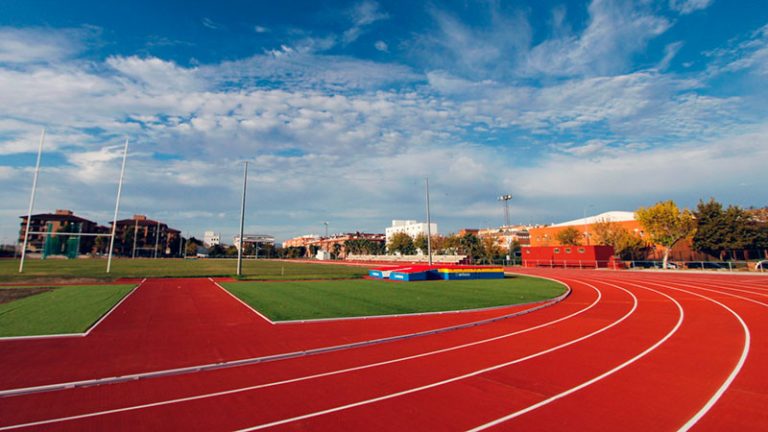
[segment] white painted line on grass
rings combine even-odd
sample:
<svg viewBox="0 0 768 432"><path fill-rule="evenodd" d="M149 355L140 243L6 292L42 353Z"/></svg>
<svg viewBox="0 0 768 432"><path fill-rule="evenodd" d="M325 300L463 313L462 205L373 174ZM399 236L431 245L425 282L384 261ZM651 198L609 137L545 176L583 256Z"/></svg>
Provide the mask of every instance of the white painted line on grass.
<svg viewBox="0 0 768 432"><path fill-rule="evenodd" d="M276 323L270 319L260 312L246 303L242 300L230 292L218 283L209 277L208 279L215 285L250 310L255 314L270 324L274 325Z"/></svg>

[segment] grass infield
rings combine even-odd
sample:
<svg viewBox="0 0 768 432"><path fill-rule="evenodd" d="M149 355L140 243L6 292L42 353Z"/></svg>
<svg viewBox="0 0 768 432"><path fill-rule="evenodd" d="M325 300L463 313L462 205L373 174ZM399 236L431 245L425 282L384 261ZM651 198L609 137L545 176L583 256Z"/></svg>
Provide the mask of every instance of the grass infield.
<svg viewBox="0 0 768 432"><path fill-rule="evenodd" d="M253 282L224 283L223 286L246 303L275 321L398 314L459 310L526 303L553 298L565 292L565 286L552 281L521 276L495 280L403 282L368 280Z"/></svg>
<svg viewBox="0 0 768 432"><path fill-rule="evenodd" d="M135 285L101 285L99 286L68 286L58 287L52 290L15 300L8 303L0 304L0 337L42 335L72 333L83 333L129 292L133 289ZM37 289L33 287L11 288L17 290Z"/></svg>
<svg viewBox="0 0 768 432"><path fill-rule="evenodd" d="M33 259L25 260L24 273L18 273L19 259L0 260L0 282L18 282L32 280L112 280L122 277L197 277L230 276L236 274L236 259L132 259L122 258L113 260L110 274L105 273L107 259L85 259L69 260L51 259L47 260ZM243 269L244 279L263 280L358 278L367 275L367 268L327 264L317 264L269 260L250 260L243 260Z"/></svg>

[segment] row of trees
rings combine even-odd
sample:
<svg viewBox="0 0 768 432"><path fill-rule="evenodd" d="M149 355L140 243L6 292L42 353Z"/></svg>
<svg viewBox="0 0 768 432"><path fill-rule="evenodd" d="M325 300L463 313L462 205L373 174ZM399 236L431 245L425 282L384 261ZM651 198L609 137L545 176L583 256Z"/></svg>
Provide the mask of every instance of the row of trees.
<svg viewBox="0 0 768 432"><path fill-rule="evenodd" d="M466 233L462 235L452 234L447 236L433 235L430 239L432 253L436 255L466 255L474 261L483 259L489 262L502 259L508 254L508 250L499 246L494 238L488 237L482 239L471 233ZM405 255L412 255L420 251L425 254L428 248L427 237L421 234L414 238L405 233L396 233L391 238L387 248L390 254L399 253ZM520 249L519 243L515 242L512 246L513 252Z"/></svg>
<svg viewBox="0 0 768 432"><path fill-rule="evenodd" d="M768 258L768 208L758 209L745 209L735 206L725 207L714 199L707 201L700 201L695 210L681 209L671 200L661 202L646 208L640 208L635 212L637 219L650 240L650 243L635 233L631 233L620 225L607 221L598 222L590 227L595 240L595 244L612 246L618 256L624 259L636 259L647 254L647 250L657 245L662 246L664 266L667 264L671 250L681 240L690 240L693 249L722 259L738 259L739 252L742 259L749 259L751 254L761 253ZM583 237L582 233L573 226L560 231L557 235L557 240L563 245L580 245Z"/></svg>

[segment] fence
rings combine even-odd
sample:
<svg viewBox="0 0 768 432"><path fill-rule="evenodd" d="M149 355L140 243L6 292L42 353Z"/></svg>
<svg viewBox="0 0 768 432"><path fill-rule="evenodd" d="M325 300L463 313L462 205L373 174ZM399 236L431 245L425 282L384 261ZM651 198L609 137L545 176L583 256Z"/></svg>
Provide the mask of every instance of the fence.
<svg viewBox="0 0 768 432"><path fill-rule="evenodd" d="M589 269L604 268L618 270L624 269L639 270L646 270L663 269L663 261L650 261L632 260L628 261L616 260L599 261L591 260L551 260L526 260L522 263L523 267L573 268L578 269ZM669 261L665 270L678 270L685 271L690 270L720 272L753 272L768 273L768 261L753 262L747 261Z"/></svg>

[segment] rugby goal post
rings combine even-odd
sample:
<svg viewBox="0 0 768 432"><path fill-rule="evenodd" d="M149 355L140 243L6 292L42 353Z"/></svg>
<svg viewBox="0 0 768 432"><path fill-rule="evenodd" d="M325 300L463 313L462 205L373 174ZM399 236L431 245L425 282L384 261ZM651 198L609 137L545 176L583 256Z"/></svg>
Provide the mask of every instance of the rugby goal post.
<svg viewBox="0 0 768 432"><path fill-rule="evenodd" d="M29 236L32 234L39 235L51 234L50 232L42 231L30 232L31 218L33 210L39 173L42 154L42 150L45 138L45 129L43 129L41 135L39 143L37 156L29 205L27 214L26 227L24 231L19 269L19 273L23 272L24 265ZM110 241L108 258L106 272L110 273L117 219L127 156L128 146L128 138L126 138L124 148L121 169L118 186L115 209L113 220L112 229L110 234L98 233L60 233L69 237L77 237L90 236L97 237L101 236L106 237L110 237Z"/></svg>

